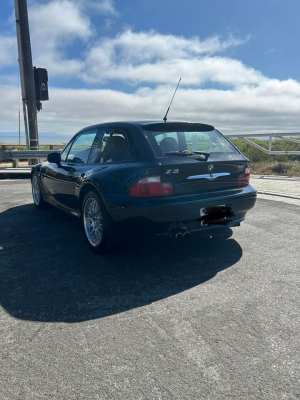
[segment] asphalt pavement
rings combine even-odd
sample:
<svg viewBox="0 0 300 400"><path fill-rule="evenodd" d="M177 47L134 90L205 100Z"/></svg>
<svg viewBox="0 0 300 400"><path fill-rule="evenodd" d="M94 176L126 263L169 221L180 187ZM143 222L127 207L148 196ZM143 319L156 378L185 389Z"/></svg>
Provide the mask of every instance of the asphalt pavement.
<svg viewBox="0 0 300 400"><path fill-rule="evenodd" d="M255 175L251 177L251 183L253 184L260 194L269 195L273 195L278 196L284 198L289 198L294 199L300 201L300 177L293 177L271 176Z"/></svg>
<svg viewBox="0 0 300 400"><path fill-rule="evenodd" d="M90 251L85 242L80 221L56 209L37 210L32 202L29 180L3 180L0 184L0 400L31 399L207 399L211 400L236 399L300 399L299 370L299 331L300 202L292 204L283 201L260 198L241 226L227 231L227 235L194 235L188 240L178 242L168 238L124 239L123 245L115 255L99 256Z"/></svg>

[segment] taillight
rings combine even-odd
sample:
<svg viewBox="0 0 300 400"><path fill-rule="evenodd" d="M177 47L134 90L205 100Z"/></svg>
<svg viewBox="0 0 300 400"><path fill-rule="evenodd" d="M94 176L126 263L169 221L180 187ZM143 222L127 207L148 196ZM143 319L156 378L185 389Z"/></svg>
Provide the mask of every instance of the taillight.
<svg viewBox="0 0 300 400"><path fill-rule="evenodd" d="M150 177L145 177L134 182L129 191L129 195L135 197L147 197L168 196L173 195L173 184L170 182L161 182L161 176L148 176Z"/></svg>
<svg viewBox="0 0 300 400"><path fill-rule="evenodd" d="M238 176L237 186L245 186L249 184L250 182L250 168L248 167L246 167L244 173Z"/></svg>

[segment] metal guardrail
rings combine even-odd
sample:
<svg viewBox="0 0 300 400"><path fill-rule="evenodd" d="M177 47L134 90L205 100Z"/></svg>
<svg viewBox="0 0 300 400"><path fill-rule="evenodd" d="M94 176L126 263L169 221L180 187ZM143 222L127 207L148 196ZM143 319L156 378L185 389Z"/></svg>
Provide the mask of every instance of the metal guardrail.
<svg viewBox="0 0 300 400"><path fill-rule="evenodd" d="M247 134L226 134L226 137L230 139L233 138L239 138L246 143L254 147L267 154L272 155L300 155L300 151L293 150L287 151L276 151L272 150L272 138L279 138L295 143L300 143L300 132L292 133L269 133ZM10 160L9 161L28 159L38 159L47 158L48 154L54 151L61 151L61 149L57 150L52 149L50 150L0 150L0 161ZM269 145L268 149L265 148L256 143L253 142L249 139L254 138L259 137L269 137ZM290 137L295 136L299 138L297 139Z"/></svg>
<svg viewBox="0 0 300 400"><path fill-rule="evenodd" d="M34 159L47 158L48 154L54 151L55 150L4 150L0 150L0 161L11 160Z"/></svg>
<svg viewBox="0 0 300 400"><path fill-rule="evenodd" d="M270 133L248 134L226 134L226 137L230 139L233 138L237 138L267 154L272 155L300 155L300 151L295 150L283 151L278 151L272 150L272 138L279 138L288 141L300 144L300 132L292 133ZM251 141L250 138L255 138L257 137L268 137L269 145L268 149L265 148ZM290 137L295 136L299 138L298 140Z"/></svg>

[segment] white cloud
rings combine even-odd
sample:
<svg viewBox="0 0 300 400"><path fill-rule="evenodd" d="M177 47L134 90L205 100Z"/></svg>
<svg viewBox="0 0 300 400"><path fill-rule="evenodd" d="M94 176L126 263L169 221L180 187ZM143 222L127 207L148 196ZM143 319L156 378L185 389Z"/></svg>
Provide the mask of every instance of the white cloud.
<svg viewBox="0 0 300 400"><path fill-rule="evenodd" d="M39 40L40 35L41 40L48 39L51 43L56 42L54 44L59 46L61 40L63 41L74 40L75 38L86 39L91 36L92 30L90 20L81 13L77 4L68 0L55 0L45 4L36 3L31 6L29 14L30 22L30 27L35 36L35 40Z"/></svg>
<svg viewBox="0 0 300 400"><path fill-rule="evenodd" d="M16 37L12 37L3 35L0 35L0 68L3 67L10 65L17 62L18 58L17 51L17 41Z"/></svg>
<svg viewBox="0 0 300 400"><path fill-rule="evenodd" d="M65 54L66 48L77 40L85 42L92 37L94 31L89 18L82 12L79 4L66 0L54 0L44 5L36 3L31 6L29 12L29 17L33 51L33 58L34 64L47 68L50 76L65 76L63 75L73 76L79 73L82 68L82 61L79 57L74 59L67 58Z"/></svg>
<svg viewBox="0 0 300 400"><path fill-rule="evenodd" d="M132 63L145 62L157 59L165 60L172 59L191 58L205 54L212 54L224 51L231 47L234 47L245 43L250 37L243 40L237 39L232 36L225 40L221 40L219 36L213 36L201 41L198 37L186 38L181 36L169 35L162 35L153 30L148 32L134 32L131 30L127 30L113 38L105 38L99 41L98 47L102 47L108 50L109 54L113 54L115 61Z"/></svg>
<svg viewBox="0 0 300 400"><path fill-rule="evenodd" d="M61 76L74 77L84 70L85 61L80 53L76 58L68 58L67 53L68 47L78 41L83 42L85 46L89 46L95 34L95 30L91 22L90 15L91 11L96 12L116 18L118 14L111 0L96 1L88 0L53 0L45 4L37 3L33 3L29 10L29 18L32 42L34 64L42 66L47 68L50 76Z"/></svg>
<svg viewBox="0 0 300 400"><path fill-rule="evenodd" d="M95 0L96 1L90 0L78 0L86 7L88 7L103 14L110 15L114 17L116 17L119 15L116 9L112 0L101 0L103 1Z"/></svg>
<svg viewBox="0 0 300 400"><path fill-rule="evenodd" d="M146 63L139 65L135 65L123 63L117 64L111 63L106 54L100 50L93 53L87 62L88 70L81 76L88 82L103 82L111 80L124 80L133 84L139 84L143 82L152 83L176 83L181 76L182 80L182 85L194 85L198 86L206 82L215 82L226 85L234 86L238 86L242 84L257 84L265 79L259 72L251 68L245 66L239 61L222 57L206 57L199 59L178 59L168 60L152 63Z"/></svg>
<svg viewBox="0 0 300 400"><path fill-rule="evenodd" d="M239 61L215 55L242 44L250 38L238 39L232 36L223 39L215 35L202 40L198 37L187 38L173 35L164 35L154 31L144 32L134 32L128 29L112 38L103 38L95 41L96 32L91 22L88 10L97 8L99 12L115 17L117 13L111 1L105 0L98 2L90 0L53 0L45 4L34 3L30 6L29 15L33 52L33 61L35 65L46 67L51 77L73 77L87 83L102 83L112 81L124 81L130 84L152 83L157 84L175 83L182 76L182 85L199 85L207 81L216 82L227 85L256 84L263 78L259 72L245 66ZM83 53L72 57L68 57L68 48L76 42L81 41L87 50ZM11 57L6 57L8 64ZM102 24L108 23L106 18ZM12 41L13 37L6 40Z"/></svg>
<svg viewBox="0 0 300 400"><path fill-rule="evenodd" d="M244 86L230 90L188 89L182 88L178 90L169 114L169 119L189 120L212 124L225 133L230 132L235 133L239 132L250 133L270 131L299 131L300 95L300 84L292 80L282 82L275 80L269 80L256 87ZM155 89L147 88L141 88L131 94L113 90L65 89L51 88L50 95L52 100L44 103L44 109L38 116L40 132L56 132L62 134L74 134L80 129L86 126L106 121L121 120L162 119L168 106L174 90L174 86L159 86ZM18 90L16 86L8 86L0 85L0 109L1 131L16 131Z"/></svg>
<svg viewBox="0 0 300 400"><path fill-rule="evenodd" d="M107 30L111 29L115 23L115 21L114 20L110 18L106 18L104 21L104 28Z"/></svg>
<svg viewBox="0 0 300 400"><path fill-rule="evenodd" d="M44 109L38 116L40 131L73 134L84 126L104 121L142 119L162 119L165 113L179 77L182 81L169 114L169 118L196 121L209 123L226 132L250 132L298 130L300 107L300 83L291 79L281 81L269 78L238 60L227 56L227 51L246 42L250 37L242 40L230 36L226 39L216 36L204 39L161 34L155 31L143 32L134 32L128 29L111 38L105 37L97 40L95 28L92 24L90 16L91 10L103 14L103 24L108 15L111 22L118 15L112 1L72 0L53 0L45 4L33 3L29 11L34 64L48 69L50 78L55 76L81 79L86 89L62 89L50 87L50 101L44 103ZM16 129L19 94L17 85L2 74L0 82L7 82L7 85L0 84L0 108L1 132L12 132ZM16 37L0 36L0 67L16 63ZM113 81L137 85L135 92L130 94L115 90L89 89L91 83L99 84ZM76 44L79 40L87 51L72 57L68 56L69 46ZM209 83L218 83L222 89L201 89L201 85Z"/></svg>
<svg viewBox="0 0 300 400"><path fill-rule="evenodd" d="M228 48L240 45L250 38L242 40L231 37L222 41L217 35L200 41L199 37L187 38L170 35L163 35L154 31L137 33L127 30L113 38L103 38L96 44L92 46L85 61L85 71L81 76L85 82L104 82L112 80L124 80L132 84L139 84L143 82L161 84L175 82L182 76L182 85L199 85L207 81L217 82L225 85L256 84L264 78L260 73L243 65L240 61L218 56L211 56L217 53L223 52Z"/></svg>
<svg viewBox="0 0 300 400"><path fill-rule="evenodd" d="M271 48L266 52L269 53L276 53L281 52L281 49L277 48Z"/></svg>

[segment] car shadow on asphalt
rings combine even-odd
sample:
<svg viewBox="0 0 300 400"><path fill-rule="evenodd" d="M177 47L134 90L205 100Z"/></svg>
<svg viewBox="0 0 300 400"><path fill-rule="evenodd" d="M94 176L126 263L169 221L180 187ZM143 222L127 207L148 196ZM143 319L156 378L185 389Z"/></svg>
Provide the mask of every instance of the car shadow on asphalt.
<svg viewBox="0 0 300 400"><path fill-rule="evenodd" d="M0 214L0 304L13 317L24 320L47 322L67 322L72 323L105 317L149 304L198 286L214 277L217 273L234 265L242 257L242 248L230 235L232 231L228 229L228 237L224 238L219 235L207 236L195 234L189 239L178 241L169 238L149 237L137 239L125 238L120 250L116 254L101 256L93 253L86 244L80 221L56 209L37 210L32 203L8 209Z"/></svg>

